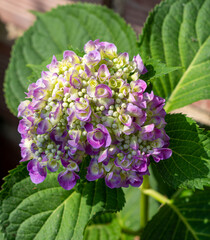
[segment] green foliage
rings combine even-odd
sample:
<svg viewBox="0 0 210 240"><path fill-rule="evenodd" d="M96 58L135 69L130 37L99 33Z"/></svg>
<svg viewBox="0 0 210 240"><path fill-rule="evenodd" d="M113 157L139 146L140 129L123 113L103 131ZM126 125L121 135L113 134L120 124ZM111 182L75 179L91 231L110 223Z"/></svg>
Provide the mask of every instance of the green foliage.
<svg viewBox="0 0 210 240"><path fill-rule="evenodd" d="M10 185L11 191L6 197L4 189L1 193L1 198L4 198L1 209L1 221L7 240L14 239L18 240L43 239L82 239L84 229L89 221L95 216L100 213L120 210L123 207L124 201L123 193L121 189L109 189L102 180L95 182L89 182L78 184L72 191L67 191L60 187L57 181L57 174L53 173L49 174L44 182L38 185L34 185L30 180L29 176L25 177L26 167L21 165L12 171L12 176L7 178L8 182L4 184L6 190ZM12 184L11 180L13 180L17 178L17 182ZM22 179L20 179L20 173L22 173Z"/></svg>
<svg viewBox="0 0 210 240"><path fill-rule="evenodd" d="M201 99L206 99L210 97L210 50L210 30L209 26L210 4L210 0L166 0L156 7L149 17L143 30L143 33L140 37L140 52L143 58L144 59L151 58L158 59L166 64L170 67L181 66L179 70L170 73L166 77L162 77L153 81L153 89L156 94L168 100L165 108L167 112L186 105Z"/></svg>
<svg viewBox="0 0 210 240"><path fill-rule="evenodd" d="M119 52L129 52L131 58L133 56L139 51L137 49L136 36L132 28L126 24L124 20L117 15L112 11L104 7L98 5L84 4L77 4L73 5L60 6L50 12L43 14L36 12L37 20L29 30L25 32L23 36L17 40L13 48L10 63L6 75L4 88L7 105L13 114L17 115L17 108L20 102L24 99L27 88L30 82L28 78L32 73L30 68L26 67L26 65L38 65L52 57L52 55L59 54L71 46L75 49L78 48L81 52L85 43L90 40L100 39L102 41L107 41L115 43Z"/></svg>
<svg viewBox="0 0 210 240"><path fill-rule="evenodd" d="M198 100L210 97L210 27L209 19L210 13L210 0L165 0L151 13L146 23L138 44L133 30L124 20L110 10L102 6L87 4L80 4L61 6L45 14L35 13L38 21L14 44L10 63L6 75L4 88L7 103L12 113L17 114L17 107L24 98L28 85L40 78L42 72L51 61L54 54L59 61L62 57L62 52L68 49L76 52L79 56L83 56L82 48L87 41L98 39L115 43L118 48L118 52L128 52L131 58L139 52L145 63L148 73L140 77L152 84L154 93L166 99L166 111L170 111ZM140 233L139 203L141 196L140 189L131 187L123 190L127 201L123 210L117 214L109 213L121 210L124 204L124 195L121 189L109 189L102 180L91 182L84 181L86 163L84 160L80 175L81 179L74 189L70 191L66 191L59 186L57 180L57 174L50 173L44 182L38 185L34 185L29 178L25 162L12 171L6 178L0 196L0 218L2 225L2 233L0 230L0 239L15 240L83 239L83 232L85 240L130 240ZM171 196L177 188L203 189L205 185L210 187L210 133L199 128L193 120L180 114L166 115L166 131L170 138L170 144L173 154L171 158L153 164L154 174L149 177L152 189L159 189L164 195ZM185 190L175 196L170 204L166 204L157 212L159 205L156 200L149 198L149 219L153 218L146 227L140 239L210 239L210 220L208 214L210 210L210 188L203 191L197 191Z"/></svg>
<svg viewBox="0 0 210 240"><path fill-rule="evenodd" d="M190 188L194 189L195 188L201 189L205 186L210 186L210 132L205 131L199 128L197 124L191 119L180 114L172 114L166 116L166 120L167 124L165 129L170 138L170 147L173 153L171 158L155 163L155 166L161 175L164 181L170 185L175 188L179 187Z"/></svg>
<svg viewBox="0 0 210 240"><path fill-rule="evenodd" d="M173 199L171 204L167 204L163 206L147 225L145 229L141 238L143 240L149 240L153 239L158 240L178 240L182 239L189 240L206 240L210 238L210 220L209 216L210 206L210 189L206 189L205 191L198 191L194 192L189 190L186 190Z"/></svg>
<svg viewBox="0 0 210 240"><path fill-rule="evenodd" d="M117 218L115 214L105 213L107 214L100 215L95 217L87 227L85 231L84 238L84 240L113 240L120 239L121 231L121 229Z"/></svg>
<svg viewBox="0 0 210 240"><path fill-rule="evenodd" d="M156 59L149 59L145 61L144 64L146 67L148 71L146 74L142 75L141 74L141 79L146 81L150 81L153 82L153 80L165 75L169 73L177 70L181 68L179 67L167 67L166 64L163 63Z"/></svg>

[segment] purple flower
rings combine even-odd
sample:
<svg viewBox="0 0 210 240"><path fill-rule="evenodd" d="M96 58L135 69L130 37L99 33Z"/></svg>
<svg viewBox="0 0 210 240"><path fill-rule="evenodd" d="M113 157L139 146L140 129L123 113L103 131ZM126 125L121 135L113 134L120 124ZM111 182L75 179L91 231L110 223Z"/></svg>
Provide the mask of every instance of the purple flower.
<svg viewBox="0 0 210 240"><path fill-rule="evenodd" d="M131 185L137 187L141 185L145 174L149 175L150 156L157 162L169 158L173 152L169 149L169 138L164 129L166 125L164 118L166 114L163 108L165 103L164 99L146 91L147 87L146 82L140 79L140 75L147 72L140 56L136 56L130 62L128 52L117 54L117 47L112 43L97 40L85 43L84 49L86 54L80 58L75 52L67 50L63 54L63 59L59 62L54 55L52 61L48 66L49 71L42 71L41 76L36 82L29 85L26 100L21 103L18 108L18 117L22 118L19 123L18 130L21 135L21 161L28 161L28 171L33 183L41 183L45 179L47 174L46 169L52 172L59 171L61 165L64 171L58 173L58 182L64 189L69 190L75 186L79 177L75 172L79 172L86 155L91 157L86 176L87 180L94 181L100 178L104 178L107 186L111 188L127 187Z"/></svg>
<svg viewBox="0 0 210 240"><path fill-rule="evenodd" d="M143 177L141 175L134 172L131 172L128 176L128 178L126 182L128 183L126 184L129 184L134 187L138 187L141 186L141 185L143 181Z"/></svg>
<svg viewBox="0 0 210 240"><path fill-rule="evenodd" d="M89 100L87 99L83 99L77 98L75 101L75 111L76 109L75 113L77 118L82 121L86 121L90 118L91 112L91 108L89 104Z"/></svg>
<svg viewBox="0 0 210 240"><path fill-rule="evenodd" d="M111 90L107 85L103 84L99 84L96 88L95 93L96 98L111 98L112 96L112 92Z"/></svg>
<svg viewBox="0 0 210 240"><path fill-rule="evenodd" d="M75 52L67 50L67 52L66 50L63 54L63 59L71 63L72 64L76 64L80 63L80 59L79 58L76 54Z"/></svg>
<svg viewBox="0 0 210 240"><path fill-rule="evenodd" d="M117 57L117 47L112 43L106 42L102 42L97 44L98 50L100 50L100 51L104 57L109 57L107 58L114 59L112 58Z"/></svg>
<svg viewBox="0 0 210 240"><path fill-rule="evenodd" d="M68 140L68 145L72 147L76 148L80 150L84 150L84 148L80 142L78 141L80 141L81 133L80 131L71 130L70 132L69 130L69 134L70 140Z"/></svg>
<svg viewBox="0 0 210 240"><path fill-rule="evenodd" d="M29 130L30 130L33 125L33 124L34 123L27 118L23 118L25 119L21 119L18 126L18 132L21 134L27 134Z"/></svg>
<svg viewBox="0 0 210 240"><path fill-rule="evenodd" d="M126 126L130 127L132 123L132 117L130 115L126 114L123 114L119 116L119 120Z"/></svg>
<svg viewBox="0 0 210 240"><path fill-rule="evenodd" d="M121 160L118 158L116 158L115 163L115 165L123 170L127 171L131 169L131 164L133 160L132 159L128 159L127 156L123 156L125 157Z"/></svg>
<svg viewBox="0 0 210 240"><path fill-rule="evenodd" d="M143 63L142 59L139 54L138 55L133 57L133 61L136 63L137 67L138 70L140 74L144 74L148 72L146 68Z"/></svg>
<svg viewBox="0 0 210 240"><path fill-rule="evenodd" d="M30 177L32 182L36 184L38 184L44 181L47 175L47 173L45 167L43 167L42 168L41 163L34 159L30 161L27 166L27 169L29 172Z"/></svg>
<svg viewBox="0 0 210 240"><path fill-rule="evenodd" d="M53 159L47 162L47 169L52 172L56 172L59 168L59 164L57 160L56 162L56 159Z"/></svg>
<svg viewBox="0 0 210 240"><path fill-rule="evenodd" d="M18 117L22 116L23 117L25 116L23 115L28 115L33 113L31 111L28 107L28 106L30 103L30 101L28 100L24 100L26 101L21 102L19 106L18 107Z"/></svg>
<svg viewBox="0 0 210 240"><path fill-rule="evenodd" d="M81 88L82 84L82 80L81 82L80 78L74 76L74 75L73 73L70 77L70 84L73 88L77 89Z"/></svg>
<svg viewBox="0 0 210 240"><path fill-rule="evenodd" d="M126 53L121 53L118 58L120 62L120 65L123 66L124 66L129 63L129 54L125 52Z"/></svg>
<svg viewBox="0 0 210 240"><path fill-rule="evenodd" d="M104 173L103 169L99 167L99 165L96 159L94 158L92 158L87 170L87 174L86 177L88 181L94 181L102 177L103 177Z"/></svg>
<svg viewBox="0 0 210 240"><path fill-rule="evenodd" d="M131 82L131 85L130 83L132 91L138 93L138 94L142 94L145 90L147 88L147 84L143 80L139 79L139 80Z"/></svg>
<svg viewBox="0 0 210 240"><path fill-rule="evenodd" d="M87 135L87 140L92 147L96 149L103 147L107 147L110 146L112 140L109 132L106 127L101 124L98 124L96 129L93 130L88 132Z"/></svg>
<svg viewBox="0 0 210 240"><path fill-rule="evenodd" d="M117 173L111 172L107 174L105 178L105 181L106 185L110 188L117 188L121 187L122 183L121 182L121 176Z"/></svg>
<svg viewBox="0 0 210 240"><path fill-rule="evenodd" d="M51 71L52 71L57 67L58 63L58 62L55 56L53 56L51 64L47 65L47 68Z"/></svg>
<svg viewBox="0 0 210 240"><path fill-rule="evenodd" d="M141 117L143 114L142 110L137 106L131 103L128 103L126 110L127 110L128 114L129 114L134 117Z"/></svg>
<svg viewBox="0 0 210 240"><path fill-rule="evenodd" d="M88 41L84 46L84 50L86 54L87 53L91 51L94 51L97 47L97 43L100 41L97 40L93 41L92 40Z"/></svg>
<svg viewBox="0 0 210 240"><path fill-rule="evenodd" d="M167 159L171 157L172 153L172 150L167 148L161 148L159 149L153 149L153 152L151 154L154 160L154 161L159 162L161 160Z"/></svg>
<svg viewBox="0 0 210 240"><path fill-rule="evenodd" d="M23 138L22 137L21 142L19 145L21 148L21 155L22 159L20 160L21 162L26 161L27 161L33 158L33 154L31 150L31 148L32 140L31 140L27 138Z"/></svg>
<svg viewBox="0 0 210 240"><path fill-rule="evenodd" d="M42 121L38 123L37 130L37 134L44 134L48 131L50 130L51 126L50 122L47 120L46 119L42 120Z"/></svg>
<svg viewBox="0 0 210 240"><path fill-rule="evenodd" d="M99 67L98 72L98 78L99 78L101 82L105 82L110 76L110 73L106 65L104 64L103 64Z"/></svg>
<svg viewBox="0 0 210 240"><path fill-rule="evenodd" d="M77 181L80 177L75 173L72 171L67 170L65 171L61 171L63 172L59 173L58 177L58 181L61 187L62 187L66 190L70 190L75 186Z"/></svg>
<svg viewBox="0 0 210 240"><path fill-rule="evenodd" d="M99 52L95 50L89 52L84 56L84 60L87 65L92 65L94 66L98 64L101 60L101 56Z"/></svg>

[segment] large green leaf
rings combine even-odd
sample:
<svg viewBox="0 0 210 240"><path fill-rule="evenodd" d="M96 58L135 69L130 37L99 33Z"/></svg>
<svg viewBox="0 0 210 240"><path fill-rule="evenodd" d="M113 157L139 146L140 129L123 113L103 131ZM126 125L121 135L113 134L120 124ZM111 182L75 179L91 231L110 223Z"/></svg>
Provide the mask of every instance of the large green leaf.
<svg viewBox="0 0 210 240"><path fill-rule="evenodd" d="M156 94L167 99L167 103L165 107L166 111L170 111L184 106L198 100L210 98L210 13L210 0L166 0L156 7L149 17L144 27L142 36L140 38L140 52L144 59L149 57L161 60L161 61L166 63L168 67L181 66L182 68L169 74L169 75L153 81L154 90Z"/></svg>
<svg viewBox="0 0 210 240"><path fill-rule="evenodd" d="M59 239L63 240L68 239L82 239L84 229L91 218L102 212L107 212L120 210L124 203L123 193L121 189L114 189L114 190L107 188L103 180L100 180L96 182L90 182L82 183L70 191L67 191L60 187L57 181L57 174L53 173L49 174L44 182L38 185L34 185L30 180L29 176L25 177L26 167L21 166L17 168L17 170L12 172L12 177L8 179L8 183L4 186L7 190L11 185L10 193L6 196L4 190L3 192L1 210L1 221L7 240L13 239L17 240L44 239ZM17 182L11 186L13 180L17 178ZM22 181L20 178L21 171L23 175Z"/></svg>
<svg viewBox="0 0 210 240"><path fill-rule="evenodd" d="M153 239L158 240L206 240L210 238L210 199L210 189L203 191L197 191L195 192L188 190L183 191L179 196L172 200L172 202L163 206L160 210L152 219L147 225L145 229L141 238L143 240L149 240Z"/></svg>
<svg viewBox="0 0 210 240"><path fill-rule="evenodd" d="M44 14L36 13L37 17L37 20L29 30L25 32L23 36L17 40L13 48L10 63L6 75L4 89L7 104L12 113L17 114L17 108L19 103L24 99L25 95L24 93L27 89L29 82L27 79L31 74L31 69L25 66L28 64L40 64L54 55L62 52L67 49L71 44L72 48L82 50L85 43L90 40L100 39L102 41L107 41L115 43L119 52L127 51L131 57L138 52L136 41L136 35L130 26L125 23L125 21L112 11L107 8L98 5L84 4L75 4L73 5L60 6L50 12Z"/></svg>
<svg viewBox="0 0 210 240"><path fill-rule="evenodd" d="M190 188L196 188L201 189L205 186L210 186L210 132L204 131L203 129L199 128L195 121L180 114L168 114L166 117L167 124L165 129L170 138L170 143L169 148L171 148L173 153L171 158L155 163L155 166L161 175L163 180L175 188L179 187Z"/></svg>

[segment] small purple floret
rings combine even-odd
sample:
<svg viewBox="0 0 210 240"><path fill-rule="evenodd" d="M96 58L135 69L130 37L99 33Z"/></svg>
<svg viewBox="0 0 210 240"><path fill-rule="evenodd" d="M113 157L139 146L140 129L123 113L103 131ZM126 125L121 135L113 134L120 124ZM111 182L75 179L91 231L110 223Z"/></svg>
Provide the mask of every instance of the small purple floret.
<svg viewBox="0 0 210 240"><path fill-rule="evenodd" d="M65 171L64 171L60 173L59 173L58 177L58 181L61 186L62 187L66 190L70 190L75 186L77 181L80 177L75 173L71 171L67 170Z"/></svg>
<svg viewBox="0 0 210 240"><path fill-rule="evenodd" d="M27 166L27 169L29 172L30 177L32 182L36 184L38 184L44 181L47 175L47 173L45 167L42 167L38 161L34 159L30 161Z"/></svg>

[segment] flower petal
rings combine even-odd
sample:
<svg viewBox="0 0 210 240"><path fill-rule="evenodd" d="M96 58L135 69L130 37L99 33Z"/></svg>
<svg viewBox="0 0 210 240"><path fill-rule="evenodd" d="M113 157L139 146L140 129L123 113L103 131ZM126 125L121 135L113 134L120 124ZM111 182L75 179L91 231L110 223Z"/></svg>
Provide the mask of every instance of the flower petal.
<svg viewBox="0 0 210 240"><path fill-rule="evenodd" d="M32 182L36 184L38 184L44 181L47 175L46 169L44 167L38 166L39 162L36 160L34 159L30 161L27 166L27 170L29 171L29 174Z"/></svg>
<svg viewBox="0 0 210 240"><path fill-rule="evenodd" d="M77 181L80 177L78 175L71 171L67 170L65 171L61 171L63 172L59 173L58 177L58 181L61 187L62 187L66 190L70 190L75 186Z"/></svg>

